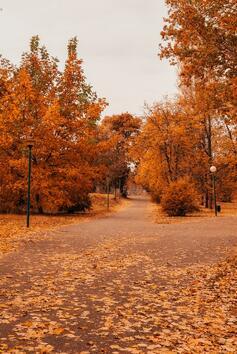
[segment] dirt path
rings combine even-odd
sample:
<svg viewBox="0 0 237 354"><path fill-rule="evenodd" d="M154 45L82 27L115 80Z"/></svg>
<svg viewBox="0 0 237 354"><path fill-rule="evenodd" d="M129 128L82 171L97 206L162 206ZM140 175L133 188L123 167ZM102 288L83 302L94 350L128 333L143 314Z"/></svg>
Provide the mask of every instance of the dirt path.
<svg viewBox="0 0 237 354"><path fill-rule="evenodd" d="M49 235L49 239L34 243L27 244L24 249L0 259L0 352L5 353L149 353L236 353L237 306L235 295L236 289L229 288L228 299L219 282L226 278L216 278L220 272L217 262L223 260L237 242L237 217L214 218L199 222L184 224L157 225L152 222L149 201L137 198L131 201L127 207L112 215L81 224L64 227Z"/></svg>

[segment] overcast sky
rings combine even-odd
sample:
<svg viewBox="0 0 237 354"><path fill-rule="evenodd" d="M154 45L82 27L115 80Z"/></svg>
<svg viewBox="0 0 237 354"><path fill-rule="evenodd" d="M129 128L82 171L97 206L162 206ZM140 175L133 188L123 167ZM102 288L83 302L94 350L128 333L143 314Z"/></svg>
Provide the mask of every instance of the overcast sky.
<svg viewBox="0 0 237 354"><path fill-rule="evenodd" d="M78 36L79 42L78 54L84 61L83 67L87 78L100 97L106 97L109 104L105 114L114 114L128 111L134 114L142 114L145 101L151 104L166 95L172 96L177 92L176 81L176 70L166 61L160 61L157 55L163 19L166 14L166 8L163 0L37 0L0 0L0 54L18 64L22 53L27 50L30 38L34 35L38 34L50 53L55 56L63 63L65 59L67 41L74 36Z"/></svg>

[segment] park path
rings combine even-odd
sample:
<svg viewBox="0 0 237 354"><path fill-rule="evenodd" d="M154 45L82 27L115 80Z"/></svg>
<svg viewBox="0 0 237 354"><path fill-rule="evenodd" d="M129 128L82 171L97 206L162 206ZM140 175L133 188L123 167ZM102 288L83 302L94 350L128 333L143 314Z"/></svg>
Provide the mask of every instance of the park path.
<svg viewBox="0 0 237 354"><path fill-rule="evenodd" d="M213 290L209 285L216 272L217 262L222 261L237 242L237 217L209 218L194 222L164 225L153 223L151 216L151 205L148 199L138 197L131 200L126 207L116 213L76 225L71 225L59 228L48 235L48 239L26 244L24 249L1 258L0 263L0 352L5 353L146 353L204 353L204 347L210 351L224 353L226 349L236 348L236 336L235 307L220 303L220 298L213 300Z"/></svg>

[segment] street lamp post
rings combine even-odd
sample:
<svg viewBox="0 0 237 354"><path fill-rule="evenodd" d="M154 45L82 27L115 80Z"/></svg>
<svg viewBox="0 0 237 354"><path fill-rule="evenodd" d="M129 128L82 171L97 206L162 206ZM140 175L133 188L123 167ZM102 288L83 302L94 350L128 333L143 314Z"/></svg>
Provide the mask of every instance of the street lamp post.
<svg viewBox="0 0 237 354"><path fill-rule="evenodd" d="M29 147L28 160L28 184L27 201L27 227L29 227L30 223L30 200L31 182L31 170L32 154L33 140L29 140L27 143L28 149Z"/></svg>
<svg viewBox="0 0 237 354"><path fill-rule="evenodd" d="M109 196L110 190L110 183L109 178L108 176L106 180L107 192L107 209L109 212L110 202L110 194Z"/></svg>
<svg viewBox="0 0 237 354"><path fill-rule="evenodd" d="M212 181L213 189L214 205L215 216L217 216L217 209L216 194L216 173L217 169L214 165L210 167L210 171L212 175Z"/></svg>

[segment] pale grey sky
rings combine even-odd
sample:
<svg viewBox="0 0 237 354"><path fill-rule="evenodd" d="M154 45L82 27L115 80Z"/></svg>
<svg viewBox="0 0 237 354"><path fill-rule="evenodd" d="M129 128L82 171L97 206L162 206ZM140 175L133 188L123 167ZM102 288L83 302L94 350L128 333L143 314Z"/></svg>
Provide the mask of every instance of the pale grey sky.
<svg viewBox="0 0 237 354"><path fill-rule="evenodd" d="M87 78L99 96L107 99L109 106L106 110L105 114L114 114L126 111L136 114L142 114L145 101L150 104L166 95L173 95L177 92L176 81L176 70L166 61L160 61L157 55L163 21L167 11L163 0L27 0L0 0L0 49L0 54L15 63L19 62L22 52L27 50L30 38L37 33L41 39L41 43L45 45L51 54L59 59L61 63L65 60L67 40L75 36L79 37L79 55L84 61L83 67Z"/></svg>

